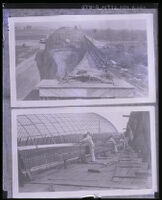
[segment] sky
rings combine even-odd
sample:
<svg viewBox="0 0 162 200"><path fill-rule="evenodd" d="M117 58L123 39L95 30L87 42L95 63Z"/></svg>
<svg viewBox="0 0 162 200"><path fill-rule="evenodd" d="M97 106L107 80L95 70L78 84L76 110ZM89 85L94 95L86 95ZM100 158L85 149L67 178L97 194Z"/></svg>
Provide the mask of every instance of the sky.
<svg viewBox="0 0 162 200"><path fill-rule="evenodd" d="M96 112L107 119L115 126L119 133L122 133L124 131L123 128L126 128L128 120L129 120L129 117L123 117L123 115L128 115L131 113L127 111L128 112L112 112L106 113L104 112L100 113Z"/></svg>
<svg viewBox="0 0 162 200"><path fill-rule="evenodd" d="M146 30L146 25L145 20L138 20L133 19L131 20L105 20L99 21L95 20L88 23L88 21L68 21L70 20L66 21L67 20L56 22L58 21L52 22L31 22L15 23L17 27L24 27L28 25L31 25L32 27L43 28L55 29L59 28L63 26L68 27L72 27L77 26L82 29L107 29L107 28L119 30L123 29L134 30Z"/></svg>

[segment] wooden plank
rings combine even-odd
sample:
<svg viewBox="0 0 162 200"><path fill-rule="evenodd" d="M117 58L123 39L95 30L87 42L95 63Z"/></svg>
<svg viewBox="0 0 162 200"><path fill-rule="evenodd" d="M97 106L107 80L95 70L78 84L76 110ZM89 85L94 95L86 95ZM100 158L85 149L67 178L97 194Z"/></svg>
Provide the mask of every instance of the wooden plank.
<svg viewBox="0 0 162 200"><path fill-rule="evenodd" d="M113 176L113 178L126 179L131 179L129 178L138 179L143 179L143 177L132 176L128 176L124 175L125 176Z"/></svg>
<svg viewBox="0 0 162 200"><path fill-rule="evenodd" d="M67 178L48 178L48 180L57 181L67 181ZM89 180L85 179L79 179L79 181L83 181L86 182L84 181L88 182L86 181L96 182L96 179L87 179ZM74 182L75 181L77 180L73 178L69 179Z"/></svg>
<svg viewBox="0 0 162 200"><path fill-rule="evenodd" d="M76 184L78 183L74 184L70 183L55 182L56 183L52 183L53 185L67 186L82 187L86 187L87 188L88 187L95 188L93 187L98 188L106 188L104 189L109 188L111 187L106 186L91 185L85 184ZM44 183L40 182L42 183L38 182L33 182L30 184L41 184L50 185L51 183L47 182L42 182Z"/></svg>
<svg viewBox="0 0 162 200"><path fill-rule="evenodd" d="M148 177L142 177L138 176L140 177L136 176L113 176L112 179L112 181L123 183L125 183L123 182L131 184L136 183L136 179L138 181L139 179L140 183L142 181L146 181L147 179L146 178Z"/></svg>
<svg viewBox="0 0 162 200"><path fill-rule="evenodd" d="M117 165L121 168L141 168L141 166L139 165Z"/></svg>
<svg viewBox="0 0 162 200"><path fill-rule="evenodd" d="M120 188L127 189L134 188L138 188L138 186L132 186L130 187L126 185L127 186L123 185L114 185L113 182L111 183L96 185L98 184L87 183L85 180L85 184L81 183L75 183L74 185L74 182L69 182L62 181L58 182L52 182L53 185L68 186L81 187L92 188L96 188L111 189L122 189ZM50 183L48 182L32 182L29 184L41 184L50 185Z"/></svg>
<svg viewBox="0 0 162 200"><path fill-rule="evenodd" d="M140 162L142 162L142 158L119 158L119 162L124 161L138 162L142 163Z"/></svg>
<svg viewBox="0 0 162 200"><path fill-rule="evenodd" d="M130 161L132 160L128 161L119 161L119 164L122 165L122 164L125 165L138 165L142 164L142 162L134 161Z"/></svg>

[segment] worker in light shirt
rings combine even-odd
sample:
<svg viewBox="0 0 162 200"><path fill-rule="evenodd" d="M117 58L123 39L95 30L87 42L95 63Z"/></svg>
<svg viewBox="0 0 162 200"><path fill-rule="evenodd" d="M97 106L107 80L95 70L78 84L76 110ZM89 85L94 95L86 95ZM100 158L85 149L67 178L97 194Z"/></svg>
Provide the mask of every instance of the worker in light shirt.
<svg viewBox="0 0 162 200"><path fill-rule="evenodd" d="M92 137L90 133L91 132L87 132L84 136L84 137L81 141L82 144L86 144L88 146L90 153L92 162L95 162L95 155L94 150L95 146L93 140L92 141Z"/></svg>
<svg viewBox="0 0 162 200"><path fill-rule="evenodd" d="M113 143L114 147L114 150L116 154L118 151L118 146L114 138L113 139L112 135L108 141Z"/></svg>

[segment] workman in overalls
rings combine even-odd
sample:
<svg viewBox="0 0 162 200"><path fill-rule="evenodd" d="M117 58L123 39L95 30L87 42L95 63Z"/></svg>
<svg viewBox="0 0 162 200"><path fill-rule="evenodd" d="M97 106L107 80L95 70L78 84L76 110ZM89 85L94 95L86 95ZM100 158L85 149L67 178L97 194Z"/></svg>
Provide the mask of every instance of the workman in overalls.
<svg viewBox="0 0 162 200"><path fill-rule="evenodd" d="M87 132L84 136L84 137L81 141L81 143L86 144L88 146L90 153L92 162L96 161L95 160L95 155L94 150L95 146L91 136L90 132Z"/></svg>

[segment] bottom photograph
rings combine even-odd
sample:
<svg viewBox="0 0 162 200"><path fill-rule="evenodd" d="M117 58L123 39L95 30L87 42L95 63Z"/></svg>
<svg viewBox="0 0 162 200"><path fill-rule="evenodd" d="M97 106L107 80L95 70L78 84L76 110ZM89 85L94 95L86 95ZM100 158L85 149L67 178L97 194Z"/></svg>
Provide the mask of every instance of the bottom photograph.
<svg viewBox="0 0 162 200"><path fill-rule="evenodd" d="M142 191L149 192L155 188L156 182L156 158L154 108L150 107L94 107L79 107L77 108L26 109L13 111L12 116L12 129L13 171L13 195L16 197L21 196L30 197L44 197L56 197L50 194L66 195L66 191L68 195L73 194L75 198L82 194L93 194L97 192L101 195L103 190L109 194L117 195L119 190L121 195L121 190L133 192L142 194Z"/></svg>

